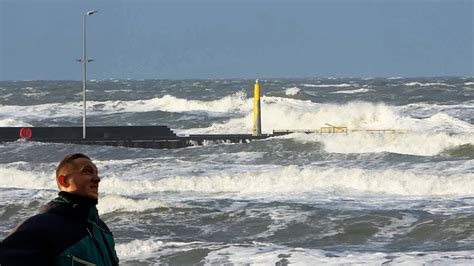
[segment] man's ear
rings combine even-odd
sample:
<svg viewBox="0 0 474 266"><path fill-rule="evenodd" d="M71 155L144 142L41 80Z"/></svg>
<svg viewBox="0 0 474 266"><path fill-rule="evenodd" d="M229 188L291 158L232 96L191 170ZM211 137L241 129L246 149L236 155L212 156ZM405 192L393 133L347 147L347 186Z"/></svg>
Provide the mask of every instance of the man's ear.
<svg viewBox="0 0 474 266"><path fill-rule="evenodd" d="M57 180L58 184L62 187L68 188L70 184L69 184L68 180L65 175L59 175L57 178Z"/></svg>

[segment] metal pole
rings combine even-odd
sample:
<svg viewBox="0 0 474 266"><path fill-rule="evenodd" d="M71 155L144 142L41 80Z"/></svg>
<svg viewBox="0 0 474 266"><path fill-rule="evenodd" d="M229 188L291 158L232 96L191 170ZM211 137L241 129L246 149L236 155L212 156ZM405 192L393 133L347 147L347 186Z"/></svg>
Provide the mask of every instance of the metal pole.
<svg viewBox="0 0 474 266"><path fill-rule="evenodd" d="M260 95L260 87L258 79L255 81L254 90L254 124L252 134L254 136L261 136L261 114Z"/></svg>
<svg viewBox="0 0 474 266"><path fill-rule="evenodd" d="M86 74L87 66L86 43L86 19L89 13L85 13L87 14L84 14L83 23L83 60L82 58L83 66L83 139L87 138L86 137Z"/></svg>
<svg viewBox="0 0 474 266"><path fill-rule="evenodd" d="M83 139L87 138L86 137L86 92L87 72L87 65L88 61L87 56L87 32L86 34L87 28L87 16L91 15L97 12L96 10L94 11L88 11L84 14L83 23L83 60L82 58L83 66Z"/></svg>

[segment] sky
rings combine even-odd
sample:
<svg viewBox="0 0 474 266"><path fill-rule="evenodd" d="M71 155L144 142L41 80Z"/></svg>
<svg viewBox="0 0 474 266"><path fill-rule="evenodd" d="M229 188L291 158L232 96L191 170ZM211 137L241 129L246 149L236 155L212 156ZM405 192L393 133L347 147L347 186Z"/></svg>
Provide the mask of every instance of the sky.
<svg viewBox="0 0 474 266"><path fill-rule="evenodd" d="M474 0L464 0L296 0L134 0L0 0L0 80L82 80L82 64L74 60L82 58L84 14L89 10L99 10L96 14L87 17L87 40L88 58L96 60L88 64L88 79L175 79L264 78L345 77L401 77L474 76Z"/></svg>

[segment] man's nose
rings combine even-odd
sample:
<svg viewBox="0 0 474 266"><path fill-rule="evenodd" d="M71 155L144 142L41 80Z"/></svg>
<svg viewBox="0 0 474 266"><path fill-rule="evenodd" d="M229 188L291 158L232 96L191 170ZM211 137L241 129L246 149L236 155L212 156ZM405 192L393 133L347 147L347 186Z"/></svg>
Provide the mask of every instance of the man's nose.
<svg viewBox="0 0 474 266"><path fill-rule="evenodd" d="M92 175L92 181L95 182L99 183L101 180L101 179L97 174L93 174L95 175Z"/></svg>

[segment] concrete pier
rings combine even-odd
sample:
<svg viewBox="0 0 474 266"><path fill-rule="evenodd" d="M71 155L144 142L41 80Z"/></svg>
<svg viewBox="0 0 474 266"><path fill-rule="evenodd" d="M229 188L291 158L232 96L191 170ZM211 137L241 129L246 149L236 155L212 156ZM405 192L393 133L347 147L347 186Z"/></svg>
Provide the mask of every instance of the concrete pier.
<svg viewBox="0 0 474 266"><path fill-rule="evenodd" d="M246 143L255 140L268 138L273 135L266 135L254 136L251 134L200 134L185 136L177 136L168 126L103 126L99 127L87 127L87 139L82 139L82 127L0 127L0 142L10 142L22 139L26 141L31 141L51 143L66 143L86 145L98 145L117 146L141 148L168 149L179 148L202 145L209 143Z"/></svg>

